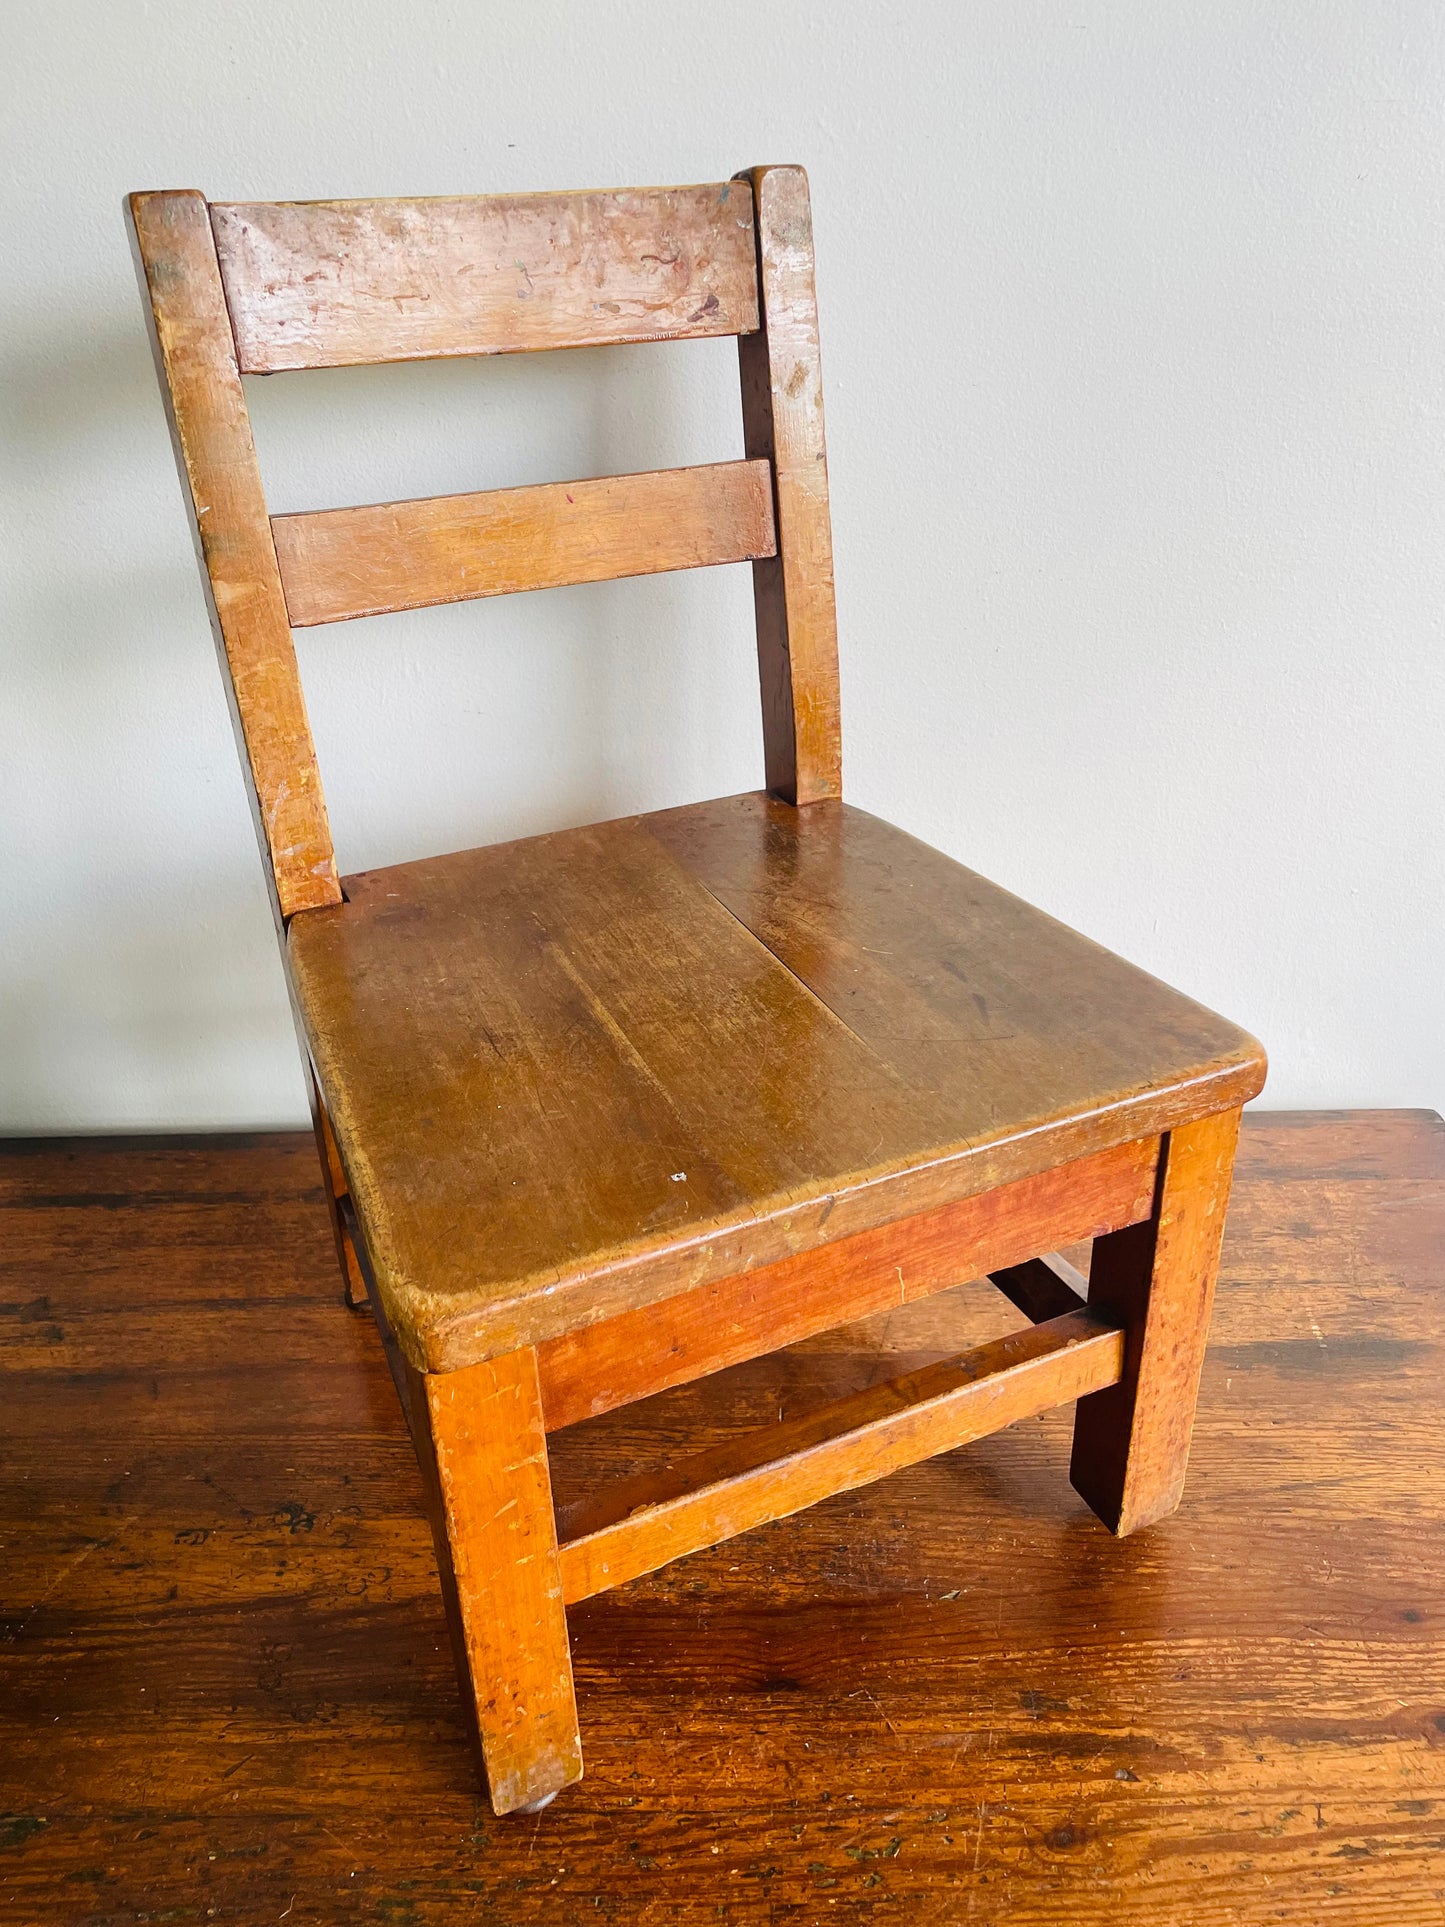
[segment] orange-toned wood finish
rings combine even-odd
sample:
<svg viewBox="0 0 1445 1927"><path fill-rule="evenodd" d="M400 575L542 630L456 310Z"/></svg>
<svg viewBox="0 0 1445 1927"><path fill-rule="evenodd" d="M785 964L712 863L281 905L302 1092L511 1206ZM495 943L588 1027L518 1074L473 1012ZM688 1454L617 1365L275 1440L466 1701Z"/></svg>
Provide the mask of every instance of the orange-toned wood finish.
<svg viewBox="0 0 1445 1927"><path fill-rule="evenodd" d="M830 800L801 809L755 794L347 877L347 902L291 922L290 970L378 1285L402 1348L420 1370L452 1369L966 1198L1244 1100L1263 1078L1260 1049L1244 1033L880 820ZM1045 1228L1038 1249L1068 1241Z"/></svg>
<svg viewBox="0 0 1445 1927"><path fill-rule="evenodd" d="M766 461L723 464L275 517L271 525L291 623L300 627L440 603L748 560L775 551L771 475Z"/></svg>
<svg viewBox="0 0 1445 1927"><path fill-rule="evenodd" d="M1006 1184L934 1211L924 1212L544 1341L537 1351L547 1429L555 1430L836 1327L913 1302L987 1271L1018 1302L996 1273L1050 1241L1079 1243L1150 1215L1158 1154L1157 1139L1131 1142ZM1039 1313L1051 1317L1083 1301Z"/></svg>
<svg viewBox="0 0 1445 1927"><path fill-rule="evenodd" d="M798 167L757 168L751 175L757 213L758 270L763 312L762 330L739 339L746 453L773 463L777 501L777 553L753 565L768 788L798 805L842 794L840 703L832 551L810 204L806 174Z"/></svg>
<svg viewBox="0 0 1445 1927"><path fill-rule="evenodd" d="M1178 1506L1185 1481L1196 1396L1207 1337L1240 1119L1237 1108L1170 1131L1161 1157L1156 1206L1148 1221L1098 1240L1090 1273L1088 1305L1127 1327L1128 1343L1124 1375L1119 1386L1081 1402L1077 1413L1071 1483L1112 1530L1122 1535L1155 1522Z"/></svg>
<svg viewBox="0 0 1445 1927"><path fill-rule="evenodd" d="M842 801L837 648L810 203L802 169L774 166L721 186L495 199L210 206L194 192L135 195L129 203L166 392L269 873L348 1302L369 1301L418 1456L460 1677L495 1810L534 1809L582 1773L564 1604L1061 1402L1079 1401L1074 1483L1119 1534L1160 1518L1181 1491L1239 1109L1263 1083L1255 1040L945 857ZM337 879L290 628L484 595L741 560L753 563L766 790ZM246 414L242 373L716 335L738 336L746 460L697 468L268 518ZM562 1505L560 1545L546 1435L846 1321L909 1305L983 1269L1035 1325ZM1093 1238L1087 1306L1067 1265L1037 1254Z"/></svg>
<svg viewBox="0 0 1445 1927"><path fill-rule="evenodd" d="M653 1474L619 1482L560 1514L562 1586L569 1604L684 1556L1017 1422L1117 1383L1123 1367L1124 1334L1099 1314L1082 1309L853 1395L800 1418L784 1421Z"/></svg>
<svg viewBox="0 0 1445 1927"><path fill-rule="evenodd" d="M501 1813L536 1804L582 1776L582 1763L535 1356L526 1351L453 1373L418 1378L412 1395L418 1433L433 1456L445 1527L441 1545L453 1569L471 1691L493 1807Z"/></svg>
<svg viewBox="0 0 1445 1927"><path fill-rule="evenodd" d="M191 191L132 195L128 206L152 323L152 338L180 467L185 481L221 660L267 871L280 917L340 899L340 886L299 676L204 197Z"/></svg>
<svg viewBox="0 0 1445 1927"><path fill-rule="evenodd" d="M757 329L759 319L751 189L744 180L696 187L472 198L215 205L210 211L242 369L246 373L740 334Z"/></svg>

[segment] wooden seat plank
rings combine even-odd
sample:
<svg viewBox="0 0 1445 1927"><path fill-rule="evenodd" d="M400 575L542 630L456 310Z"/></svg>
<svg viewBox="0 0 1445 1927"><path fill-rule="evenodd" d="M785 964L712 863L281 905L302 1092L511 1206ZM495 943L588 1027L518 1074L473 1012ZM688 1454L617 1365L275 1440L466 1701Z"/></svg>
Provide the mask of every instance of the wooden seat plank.
<svg viewBox="0 0 1445 1927"><path fill-rule="evenodd" d="M1199 1112L1240 1103L1262 1080L1262 1053L1245 1034L935 852L844 805L820 801L803 812L748 796L405 865L347 880L348 902L292 919L288 949L299 1006L389 1318L420 1369L449 1369L591 1323L1170 1127L1182 1106ZM751 893L739 892L715 858L717 841L749 851Z"/></svg>
<svg viewBox="0 0 1445 1927"><path fill-rule="evenodd" d="M1244 1031L937 850L863 810L826 800L801 811L759 792L658 812L647 819L650 833L898 1073L967 1112L971 1133L1049 1123L1063 1109L1125 1104L1146 1088L1161 1098L1155 1129L1235 1104L1263 1083L1264 1052Z"/></svg>

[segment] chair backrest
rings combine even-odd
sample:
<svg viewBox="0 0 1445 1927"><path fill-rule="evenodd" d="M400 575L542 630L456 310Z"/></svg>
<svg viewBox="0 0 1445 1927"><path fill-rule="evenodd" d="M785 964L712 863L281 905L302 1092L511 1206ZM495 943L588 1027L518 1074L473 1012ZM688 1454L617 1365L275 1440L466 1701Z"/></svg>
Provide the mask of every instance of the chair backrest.
<svg viewBox="0 0 1445 1927"><path fill-rule="evenodd" d="M196 191L133 194L128 205L178 457L188 487L212 617L278 917L341 898L340 885L292 641L292 628L433 603L741 560L753 561L767 787L798 805L840 793L838 674L829 517L809 198L803 169L771 166L722 184L686 188L461 199L211 205ZM738 337L746 459L698 468L270 517L261 487L241 377L293 369L726 335Z"/></svg>

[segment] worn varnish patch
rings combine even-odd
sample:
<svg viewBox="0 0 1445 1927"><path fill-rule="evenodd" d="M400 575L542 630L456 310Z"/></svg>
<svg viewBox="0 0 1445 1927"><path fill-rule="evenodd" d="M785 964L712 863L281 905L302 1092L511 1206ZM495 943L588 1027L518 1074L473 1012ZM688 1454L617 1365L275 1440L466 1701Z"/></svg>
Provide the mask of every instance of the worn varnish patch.
<svg viewBox="0 0 1445 1927"><path fill-rule="evenodd" d="M713 185L559 194L395 200L214 204L210 214L243 373L746 333L759 324L752 190L747 181Z"/></svg>

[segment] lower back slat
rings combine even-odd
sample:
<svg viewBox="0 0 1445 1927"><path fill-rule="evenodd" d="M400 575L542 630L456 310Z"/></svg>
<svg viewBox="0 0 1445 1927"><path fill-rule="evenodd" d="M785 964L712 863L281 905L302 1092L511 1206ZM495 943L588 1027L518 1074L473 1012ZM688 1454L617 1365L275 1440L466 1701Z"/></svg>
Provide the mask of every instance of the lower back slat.
<svg viewBox="0 0 1445 1927"><path fill-rule="evenodd" d="M473 598L754 559L775 553L770 463L755 460L274 517L271 524L291 623L296 627Z"/></svg>

